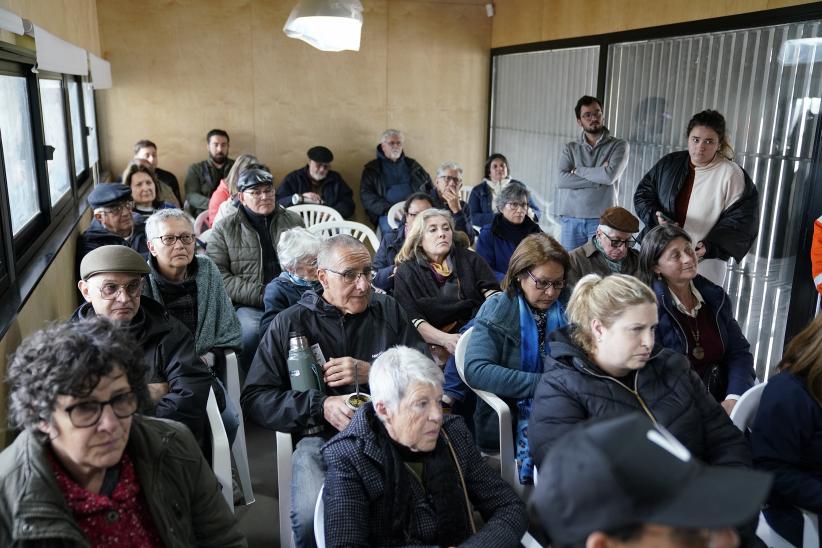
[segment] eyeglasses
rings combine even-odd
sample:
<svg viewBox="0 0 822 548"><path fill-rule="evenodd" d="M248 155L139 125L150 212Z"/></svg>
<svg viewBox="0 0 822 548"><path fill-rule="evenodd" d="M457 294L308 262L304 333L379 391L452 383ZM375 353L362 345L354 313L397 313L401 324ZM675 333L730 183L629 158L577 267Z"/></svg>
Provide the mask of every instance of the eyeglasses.
<svg viewBox="0 0 822 548"><path fill-rule="evenodd" d="M134 201L129 201L118 205L107 207L102 208L102 210L105 214L120 215L125 211L129 211L133 210L134 205Z"/></svg>
<svg viewBox="0 0 822 548"><path fill-rule="evenodd" d="M636 241L633 237L626 239L613 239L609 237L604 233L600 232L603 237L610 242L611 247L615 248L619 248L625 245L630 246L628 247L633 247Z"/></svg>
<svg viewBox="0 0 822 548"><path fill-rule="evenodd" d="M117 298L123 289L130 298L134 298L140 295L141 285L141 280L135 280L126 284L106 283L102 284L99 289L100 294L103 299L110 300Z"/></svg>
<svg viewBox="0 0 822 548"><path fill-rule="evenodd" d="M559 280L555 281L538 279L529 271L527 271L528 275L532 280L536 289L543 291L552 288L558 291L563 289L565 285L565 280Z"/></svg>
<svg viewBox="0 0 822 548"><path fill-rule="evenodd" d="M366 268L360 272L353 270L347 270L343 272L340 272L327 268L322 269L336 274L342 277L345 283L350 284L356 283L362 276L370 283L375 279L376 273L370 268Z"/></svg>
<svg viewBox="0 0 822 548"><path fill-rule="evenodd" d="M526 202L509 202L505 205L513 210L515 210L519 209L526 210L528 209L528 203Z"/></svg>
<svg viewBox="0 0 822 548"><path fill-rule="evenodd" d="M178 240L184 245L191 245L195 240L195 235L188 233L184 233L179 235L167 235L159 236L152 239L158 239L166 246L173 246Z"/></svg>
<svg viewBox="0 0 822 548"><path fill-rule="evenodd" d="M447 182L449 182L458 183L462 181L462 177L454 176L442 175L438 178L445 180Z"/></svg>
<svg viewBox="0 0 822 548"><path fill-rule="evenodd" d="M95 401L82 402L68 406L64 410L68 415L72 425L78 428L85 428L93 426L99 422L103 409L107 405L111 405L112 410L116 417L122 419L128 418L136 413L138 406L137 396L133 392L129 392L112 397L110 400L101 402Z"/></svg>
<svg viewBox="0 0 822 548"><path fill-rule="evenodd" d="M603 117L603 112L600 110L596 111L592 111L583 113L579 116L584 119L599 118Z"/></svg>
<svg viewBox="0 0 822 548"><path fill-rule="evenodd" d="M272 187L268 187L262 190L249 190L243 191L249 195L256 200L262 197L267 197L275 193L275 189Z"/></svg>

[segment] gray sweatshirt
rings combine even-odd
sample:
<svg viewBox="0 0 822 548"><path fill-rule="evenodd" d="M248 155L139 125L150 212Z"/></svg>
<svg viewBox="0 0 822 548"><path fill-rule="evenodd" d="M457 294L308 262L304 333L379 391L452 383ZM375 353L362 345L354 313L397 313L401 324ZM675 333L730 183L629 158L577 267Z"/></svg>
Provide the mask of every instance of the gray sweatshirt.
<svg viewBox="0 0 822 548"><path fill-rule="evenodd" d="M580 218L599 218L604 210L614 205L615 188L627 164L629 156L629 144L623 140L611 137L607 127L593 147L586 141L584 131L577 140L567 143L562 152L559 163L557 202L554 208L554 214ZM608 165L602 166L606 160Z"/></svg>

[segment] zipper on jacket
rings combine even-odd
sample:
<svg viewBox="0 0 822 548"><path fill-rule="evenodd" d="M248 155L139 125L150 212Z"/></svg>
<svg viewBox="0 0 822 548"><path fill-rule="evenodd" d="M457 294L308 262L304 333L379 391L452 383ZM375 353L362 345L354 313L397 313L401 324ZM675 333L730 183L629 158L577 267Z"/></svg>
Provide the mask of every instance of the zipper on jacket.
<svg viewBox="0 0 822 548"><path fill-rule="evenodd" d="M638 377L640 370L636 370L634 377L634 389L632 389L620 381L612 377L605 375L600 375L590 370L582 364L581 370L585 373L598 378L608 380L617 384L625 389L635 397L643 410L652 422L656 425L658 425L657 420L638 392L637 385L638 381Z"/></svg>

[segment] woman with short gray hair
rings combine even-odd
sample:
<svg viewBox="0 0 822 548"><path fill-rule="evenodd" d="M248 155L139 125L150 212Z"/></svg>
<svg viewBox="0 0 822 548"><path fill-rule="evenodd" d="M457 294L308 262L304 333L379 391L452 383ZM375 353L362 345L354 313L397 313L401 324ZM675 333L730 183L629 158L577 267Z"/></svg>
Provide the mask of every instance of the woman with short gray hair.
<svg viewBox="0 0 822 548"><path fill-rule="evenodd" d="M441 407L443 375L434 362L415 349L400 346L384 351L372 364L368 377L372 401L362 406L346 428L329 441L322 449L327 471L323 493L326 544L330 547L420 545L456 546L462 544L515 547L526 530L528 522L523 503L510 487L486 463L473 443L471 435L462 419L453 415L444 416ZM478 530L473 518L474 508L482 515L485 524Z"/></svg>
<svg viewBox="0 0 822 548"><path fill-rule="evenodd" d="M530 194L525 185L517 181L512 181L496 194L495 206L498 211L490 223L482 228L476 246L476 251L491 267L498 281L504 278L512 254L521 241L529 235L542 232L538 224L528 216Z"/></svg>
<svg viewBox="0 0 822 548"><path fill-rule="evenodd" d="M311 289L316 290L320 288L317 276L317 256L322 239L301 226L286 231L282 234L277 245L277 253L282 272L268 283L264 292L264 312L260 322L260 331L261 335L265 333L270 323L280 312L297 303L305 292Z"/></svg>

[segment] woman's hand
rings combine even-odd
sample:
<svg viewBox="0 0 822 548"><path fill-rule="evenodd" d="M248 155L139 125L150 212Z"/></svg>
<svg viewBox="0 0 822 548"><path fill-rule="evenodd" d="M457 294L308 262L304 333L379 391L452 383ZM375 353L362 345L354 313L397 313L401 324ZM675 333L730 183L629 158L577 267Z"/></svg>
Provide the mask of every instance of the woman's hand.
<svg viewBox="0 0 822 548"><path fill-rule="evenodd" d="M454 334L444 333L441 340L440 345L446 348L450 354L455 354L455 350L461 334L456 333Z"/></svg>
<svg viewBox="0 0 822 548"><path fill-rule="evenodd" d="M730 416L730 415L738 400L732 399L727 399L720 403L726 413Z"/></svg>
<svg viewBox="0 0 822 548"><path fill-rule="evenodd" d="M699 241L694 249L695 254L697 255L698 259L702 260L704 257L706 253L707 249L703 241Z"/></svg>

